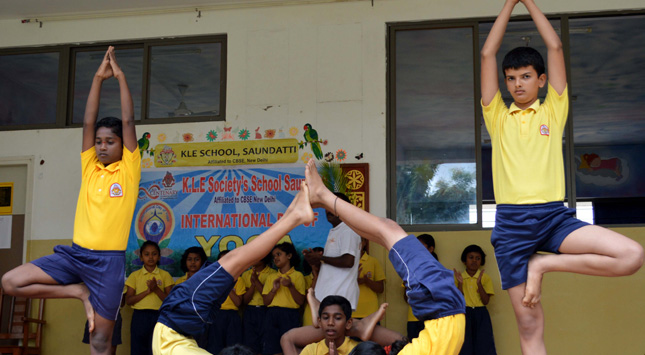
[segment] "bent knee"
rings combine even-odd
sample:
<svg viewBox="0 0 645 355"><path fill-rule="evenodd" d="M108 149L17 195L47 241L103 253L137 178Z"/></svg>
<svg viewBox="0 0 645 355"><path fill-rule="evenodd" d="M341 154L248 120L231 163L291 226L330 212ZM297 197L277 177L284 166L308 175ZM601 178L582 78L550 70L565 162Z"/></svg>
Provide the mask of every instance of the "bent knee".
<svg viewBox="0 0 645 355"><path fill-rule="evenodd" d="M14 295L18 287L17 280L18 280L15 276L13 270L11 270L3 275L2 278L1 282L3 291L8 294L13 295Z"/></svg>
<svg viewBox="0 0 645 355"><path fill-rule="evenodd" d="M623 269L624 275L631 275L635 273L642 267L645 257L645 253L642 246L635 242L627 248L623 257L624 261L623 265Z"/></svg>

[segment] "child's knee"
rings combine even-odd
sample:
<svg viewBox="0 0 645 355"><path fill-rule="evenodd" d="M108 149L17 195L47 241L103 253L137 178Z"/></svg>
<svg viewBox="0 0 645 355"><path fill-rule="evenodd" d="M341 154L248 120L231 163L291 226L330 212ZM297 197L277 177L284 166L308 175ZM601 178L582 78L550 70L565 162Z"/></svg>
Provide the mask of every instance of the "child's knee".
<svg viewBox="0 0 645 355"><path fill-rule="evenodd" d="M623 264L625 268L625 275L631 275L637 272L642 266L644 261L645 255L643 248L639 243L633 242L628 248L628 250L625 254L626 262Z"/></svg>
<svg viewBox="0 0 645 355"><path fill-rule="evenodd" d="M530 336L536 333L541 331L543 327L543 318L537 314L533 312L528 312L517 316L518 330L522 336Z"/></svg>
<svg viewBox="0 0 645 355"><path fill-rule="evenodd" d="M5 293L13 295L15 292L17 288L17 281L15 276L13 270L11 270L3 275L1 280L2 288Z"/></svg>
<svg viewBox="0 0 645 355"><path fill-rule="evenodd" d="M104 331L98 330L100 329L95 329L91 335L90 342L91 347L95 350L100 353L107 351L107 349L111 347L111 337L110 339L111 332Z"/></svg>

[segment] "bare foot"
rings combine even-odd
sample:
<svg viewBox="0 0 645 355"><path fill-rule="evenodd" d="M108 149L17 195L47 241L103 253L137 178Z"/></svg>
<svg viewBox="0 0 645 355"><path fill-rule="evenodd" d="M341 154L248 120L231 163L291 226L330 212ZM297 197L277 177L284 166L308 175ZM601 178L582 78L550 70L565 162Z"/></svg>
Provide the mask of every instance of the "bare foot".
<svg viewBox="0 0 645 355"><path fill-rule="evenodd" d="M314 160L310 159L307 164L305 170L305 176L306 182L309 188L309 199L311 203L313 208L322 207L328 207L323 204L326 196L328 199L330 194L334 199L335 196L324 184L317 170Z"/></svg>
<svg viewBox="0 0 645 355"><path fill-rule="evenodd" d="M375 328L378 322L384 318L388 303L384 303L379 306L377 311L360 320L355 320L353 327L355 328L357 335L361 340L366 341L371 339Z"/></svg>
<svg viewBox="0 0 645 355"><path fill-rule="evenodd" d="M319 328L318 317L319 317L318 313L319 311L320 301L315 297L315 293L314 288L309 288L306 296L307 298L308 303L310 307L312 318L312 324L315 328Z"/></svg>
<svg viewBox="0 0 645 355"><path fill-rule="evenodd" d="M534 254L529 259L527 280L526 284L525 293L522 302L523 306L531 308L535 307L540 302L541 294L541 286L543 275L543 273L540 269L540 262L546 255L538 254Z"/></svg>
<svg viewBox="0 0 645 355"><path fill-rule="evenodd" d="M83 303L85 309L86 315L88 321L89 333L92 333L94 329L94 320L95 312L89 300L90 293L88 287L83 284L77 284L81 289L81 293L79 298Z"/></svg>
<svg viewBox="0 0 645 355"><path fill-rule="evenodd" d="M307 183L302 182L300 190L286 210L283 218L294 218L298 224L311 223L314 219L314 215L309 199L310 194Z"/></svg>

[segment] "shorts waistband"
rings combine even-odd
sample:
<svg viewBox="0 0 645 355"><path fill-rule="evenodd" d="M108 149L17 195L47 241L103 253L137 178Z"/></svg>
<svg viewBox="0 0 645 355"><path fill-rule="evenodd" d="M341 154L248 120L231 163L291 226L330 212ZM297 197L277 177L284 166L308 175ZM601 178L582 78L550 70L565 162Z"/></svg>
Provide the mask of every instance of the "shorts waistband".
<svg viewBox="0 0 645 355"><path fill-rule="evenodd" d="M560 207L564 206L564 202L560 201L553 201L555 202L550 202L538 204L524 204L520 205L516 204L501 204L497 205L496 209L499 210L516 211L529 210L545 208L549 208Z"/></svg>
<svg viewBox="0 0 645 355"><path fill-rule="evenodd" d="M78 244L72 243L72 248L77 251L88 253L96 254L100 254L106 256L125 256L125 251L123 250L99 250L89 249L79 246Z"/></svg>

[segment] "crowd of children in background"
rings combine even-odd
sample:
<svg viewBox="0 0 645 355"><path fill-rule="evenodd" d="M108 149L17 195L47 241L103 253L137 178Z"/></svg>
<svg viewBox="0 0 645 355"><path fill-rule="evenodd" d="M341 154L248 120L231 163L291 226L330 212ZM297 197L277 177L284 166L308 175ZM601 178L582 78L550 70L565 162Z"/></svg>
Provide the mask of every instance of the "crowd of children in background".
<svg viewBox="0 0 645 355"><path fill-rule="evenodd" d="M319 269L305 262L301 263L306 276L295 268L300 266L299 254L291 243L279 243L271 252L241 275L214 317L216 321L209 325L202 338L196 340L200 347L213 354L219 354L224 349L241 343L254 354L281 354L280 338L287 330L313 324L310 302L306 302L306 290L314 287ZM186 249L180 261L180 268L186 273L174 282L168 272L158 268L160 256L159 245L147 240L138 251L142 268L132 273L126 281L124 302L133 308L131 332L131 354L152 354L152 332L158 316L159 308L173 286L183 283L209 263L205 251L197 246ZM460 354L496 354L490 317L486 307L494 293L491 279L480 267L485 264L486 255L479 245L470 245L464 249L461 259L466 269L461 273L454 268L455 284L464 295L467 307L465 340ZM378 294L383 293L385 286L385 274L378 260L369 254L369 243L367 239L362 239L358 282L360 290L358 308L352 312L345 298L327 300L319 307L315 305L314 313L323 318L329 316L323 309L330 304L348 320L359 320L375 314L382 318L385 308L379 312ZM425 323L416 319L409 307L407 331L407 339L417 338ZM416 238L438 261L434 238L428 234L421 234ZM120 326L114 329L112 354L121 342ZM345 345L339 353L348 353L360 339L356 338ZM370 346L384 347L371 341L356 351L374 351ZM316 246L313 251L322 254L325 249ZM219 253L218 260L230 251L226 250ZM302 353L313 351L316 347L308 347ZM341 335L350 334L349 328ZM87 326L84 342L87 342Z"/></svg>

